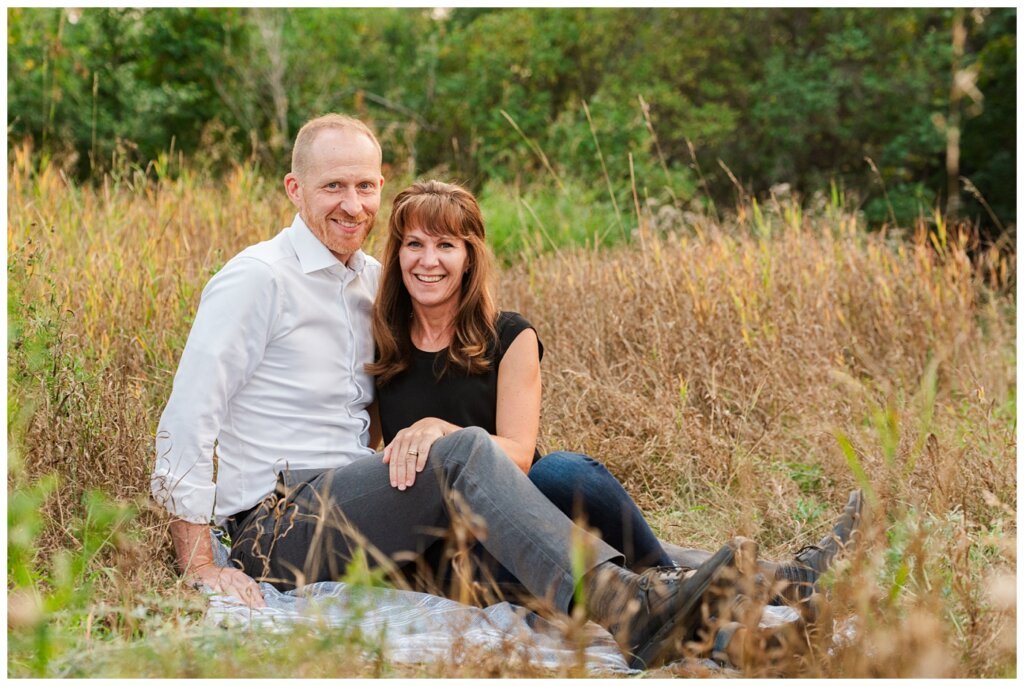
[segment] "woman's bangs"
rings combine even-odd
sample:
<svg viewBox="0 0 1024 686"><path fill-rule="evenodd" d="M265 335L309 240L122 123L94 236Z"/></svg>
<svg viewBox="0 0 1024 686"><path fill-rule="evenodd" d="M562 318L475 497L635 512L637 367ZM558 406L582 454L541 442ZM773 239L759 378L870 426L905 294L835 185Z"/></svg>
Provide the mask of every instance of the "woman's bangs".
<svg viewBox="0 0 1024 686"><path fill-rule="evenodd" d="M433 237L448 235L463 238L467 233L462 210L455 203L447 202L446 198L433 194L424 194L408 204L404 211L403 232L413 226Z"/></svg>

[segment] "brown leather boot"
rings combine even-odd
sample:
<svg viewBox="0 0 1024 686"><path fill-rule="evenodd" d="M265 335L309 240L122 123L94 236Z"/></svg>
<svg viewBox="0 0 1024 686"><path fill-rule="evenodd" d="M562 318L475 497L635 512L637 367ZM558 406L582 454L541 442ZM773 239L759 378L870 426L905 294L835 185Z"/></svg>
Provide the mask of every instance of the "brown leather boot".
<svg viewBox="0 0 1024 686"><path fill-rule="evenodd" d="M584 578L588 613L591 618L610 632L624 653L632 669L648 669L681 657L683 643L694 639L703 624L702 611L705 595L715 582L723 577L723 570L733 565L738 544L734 541L722 548L692 573L680 568L651 568L638 575L611 562L601 563Z"/></svg>
<svg viewBox="0 0 1024 686"><path fill-rule="evenodd" d="M863 515L863 498L860 490L854 490L850 494L843 512L838 519L831 532L816 545L806 546L796 553L793 560L779 564L775 572L775 580L788 582L787 586L780 594L783 600L802 602L808 600L817 589L817 582L821 575L828 570L836 556L841 552L852 550L855 543L857 530Z"/></svg>

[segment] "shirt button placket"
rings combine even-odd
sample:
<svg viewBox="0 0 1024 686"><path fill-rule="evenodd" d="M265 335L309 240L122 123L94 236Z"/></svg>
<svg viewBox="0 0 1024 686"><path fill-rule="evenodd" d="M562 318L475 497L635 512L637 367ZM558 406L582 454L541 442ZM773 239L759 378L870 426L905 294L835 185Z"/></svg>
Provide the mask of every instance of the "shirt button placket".
<svg viewBox="0 0 1024 686"><path fill-rule="evenodd" d="M348 415L351 416L351 405L355 400L359 393L356 383L355 366L355 339L354 324L345 291L354 278L355 273L345 267L342 272L339 293L342 307L343 329L347 338L348 357L345 361L349 381L346 385L352 391L345 409Z"/></svg>

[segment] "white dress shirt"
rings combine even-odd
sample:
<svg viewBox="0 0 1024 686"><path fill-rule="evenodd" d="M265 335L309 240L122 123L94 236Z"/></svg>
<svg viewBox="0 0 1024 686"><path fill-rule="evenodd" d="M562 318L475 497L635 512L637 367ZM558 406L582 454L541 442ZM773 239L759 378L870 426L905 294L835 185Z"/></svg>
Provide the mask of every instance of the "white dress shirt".
<svg viewBox="0 0 1024 686"><path fill-rule="evenodd" d="M294 222L274 238L245 249L226 264L206 285L156 437L156 467L152 476L152 495L177 517L195 523L223 523L227 516L251 508L274 490L277 474L285 469L334 468L370 454L368 406L374 398L374 380L363 367L374 358L370 313L380 277L380 263L358 250L342 265L296 214ZM214 443L218 462L214 476Z"/></svg>

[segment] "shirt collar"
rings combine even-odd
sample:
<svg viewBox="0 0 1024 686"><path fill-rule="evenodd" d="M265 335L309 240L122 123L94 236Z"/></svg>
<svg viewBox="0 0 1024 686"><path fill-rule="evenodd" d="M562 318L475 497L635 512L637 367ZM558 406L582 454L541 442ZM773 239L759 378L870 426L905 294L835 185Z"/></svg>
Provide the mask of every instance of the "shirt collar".
<svg viewBox="0 0 1024 686"><path fill-rule="evenodd" d="M357 273L361 272L365 265L365 256L362 250L358 250L350 256L347 265L342 264L320 240L316 237L305 223L299 214L295 214L290 233L292 245L304 273L308 274L315 271L336 267L347 268Z"/></svg>

